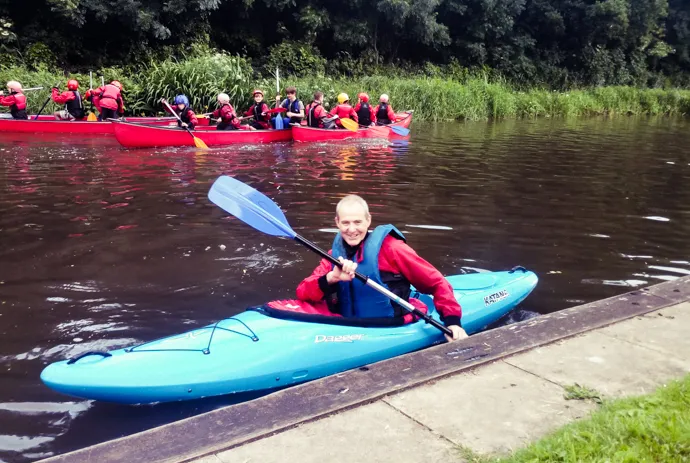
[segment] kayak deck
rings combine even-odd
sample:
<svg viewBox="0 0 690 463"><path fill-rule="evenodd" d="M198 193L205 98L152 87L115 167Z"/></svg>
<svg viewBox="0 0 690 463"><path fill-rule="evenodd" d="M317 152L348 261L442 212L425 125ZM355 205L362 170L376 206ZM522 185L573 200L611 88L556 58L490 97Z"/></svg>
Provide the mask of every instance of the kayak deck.
<svg viewBox="0 0 690 463"><path fill-rule="evenodd" d="M293 319L288 314L280 318L261 308L246 311L208 326L125 349L88 353L71 360L53 363L43 370L41 378L46 385L62 393L83 398L123 403L144 403L183 400L248 391L256 391L283 387L319 378L421 349L443 341L443 333L423 321L397 326L369 326L338 317L315 314L313 320ZM447 277L463 309L462 324L469 334L482 330L502 317L528 296L537 283L536 274L522 269L510 272L494 272ZM428 306L430 317L439 318L430 296L418 295Z"/></svg>

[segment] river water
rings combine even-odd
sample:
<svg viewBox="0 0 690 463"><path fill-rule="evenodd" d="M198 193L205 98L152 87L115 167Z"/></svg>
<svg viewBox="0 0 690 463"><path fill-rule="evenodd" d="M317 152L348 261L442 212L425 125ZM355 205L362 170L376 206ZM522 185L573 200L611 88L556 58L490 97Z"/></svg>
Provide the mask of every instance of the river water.
<svg viewBox="0 0 690 463"><path fill-rule="evenodd" d="M205 198L211 182L221 174L232 175L262 191L281 205L295 231L327 248L333 238L334 205L345 193L357 193L368 199L375 224L394 223L407 234L410 245L445 274L460 273L461 266L497 270L523 265L540 275L539 285L522 309L543 314L628 291L633 288L690 274L690 123L683 119L616 118L610 119L509 121L490 123L413 124L411 141L388 144L280 144L267 146L219 148L204 153L193 149L124 150L108 137L0 135L0 462L30 461L132 433L218 407L249 396L150 406L121 406L71 399L48 390L38 379L45 364L85 351L115 348L198 327L269 299L292 298L296 285L317 263L317 257L294 243L261 234L224 213Z"/></svg>

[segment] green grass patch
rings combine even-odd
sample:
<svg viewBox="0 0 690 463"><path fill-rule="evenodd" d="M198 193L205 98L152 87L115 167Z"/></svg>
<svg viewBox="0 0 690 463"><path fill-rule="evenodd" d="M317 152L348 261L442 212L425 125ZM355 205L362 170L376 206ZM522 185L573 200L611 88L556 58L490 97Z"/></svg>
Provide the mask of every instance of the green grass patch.
<svg viewBox="0 0 690 463"><path fill-rule="evenodd" d="M605 401L599 410L586 419L574 422L508 457L492 460L497 463L558 462L600 462L623 463L661 462L668 463L690 461L690 375L682 380L670 383L651 394L633 398ZM591 389L576 385L566 389L566 394L575 399L591 399L599 394Z"/></svg>
<svg viewBox="0 0 690 463"><path fill-rule="evenodd" d="M565 391L564 398L567 400L590 400L596 403L601 404L602 400L600 393L593 389L586 386L580 385L576 383L572 385L564 387Z"/></svg>

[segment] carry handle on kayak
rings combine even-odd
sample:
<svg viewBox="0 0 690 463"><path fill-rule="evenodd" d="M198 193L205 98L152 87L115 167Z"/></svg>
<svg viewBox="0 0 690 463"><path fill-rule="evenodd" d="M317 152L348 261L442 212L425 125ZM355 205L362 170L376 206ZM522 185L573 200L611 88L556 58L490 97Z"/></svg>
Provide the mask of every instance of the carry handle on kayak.
<svg viewBox="0 0 690 463"><path fill-rule="evenodd" d="M97 355L101 356L104 358L110 357L113 355L107 352L97 351L89 351L84 353L83 353L76 357L70 359L66 364L71 365L84 358L88 356Z"/></svg>
<svg viewBox="0 0 690 463"><path fill-rule="evenodd" d="M210 201L254 228L269 235L291 238L341 268L342 263L312 242L297 234L289 225L280 207L269 198L253 188L231 177L221 176L213 184L208 195ZM428 315L422 312L403 299L361 273L355 271L355 277L373 289L379 292L409 311L449 336L453 336L452 331Z"/></svg>

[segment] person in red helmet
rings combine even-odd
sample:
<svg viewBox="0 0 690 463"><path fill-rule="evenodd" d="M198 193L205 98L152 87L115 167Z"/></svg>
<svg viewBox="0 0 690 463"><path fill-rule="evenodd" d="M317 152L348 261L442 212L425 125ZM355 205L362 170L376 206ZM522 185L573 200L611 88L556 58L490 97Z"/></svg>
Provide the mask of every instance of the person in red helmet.
<svg viewBox="0 0 690 463"><path fill-rule="evenodd" d="M354 109L358 116L358 121L361 126L365 126L375 125L376 121L376 115L374 109L370 106L369 101L369 97L367 93L361 92L358 96L359 101Z"/></svg>
<svg viewBox="0 0 690 463"><path fill-rule="evenodd" d="M78 81L74 79L70 79L67 83L67 91L60 93L58 87L53 87L51 96L53 101L56 103L65 105L64 109L54 113L55 119L60 120L70 121L77 120L84 120L86 116L82 99L79 90L78 92L79 85Z"/></svg>
<svg viewBox="0 0 690 463"><path fill-rule="evenodd" d="M5 96L4 92L0 92L0 105L10 107L10 112L14 120L15 119L20 119L25 120L29 118L26 112L26 98L23 92L21 84L16 81L7 81L7 87L9 94Z"/></svg>
<svg viewBox="0 0 690 463"><path fill-rule="evenodd" d="M338 104L329 112L329 116L338 116L338 119L335 120L337 127L343 128L340 119L349 118L359 123L358 116L354 109L349 102L349 96L345 93L341 93L337 96Z"/></svg>
<svg viewBox="0 0 690 463"><path fill-rule="evenodd" d="M392 107L389 103L389 96L386 94L382 94L380 97L380 104L375 108L376 122L377 125L387 125L392 123L396 121L396 117Z"/></svg>
<svg viewBox="0 0 690 463"><path fill-rule="evenodd" d="M259 89L255 89L253 93L255 104L250 107L244 114L244 116L253 117L249 123L250 126L260 130L270 129L270 115L266 113L270 108L264 101L264 96L263 91Z"/></svg>
<svg viewBox="0 0 690 463"><path fill-rule="evenodd" d="M87 91L85 95L88 100L92 101L100 113L99 120L106 120L110 118L116 118L124 116L124 104L121 92L124 88L119 81L115 80L110 83L95 89Z"/></svg>

